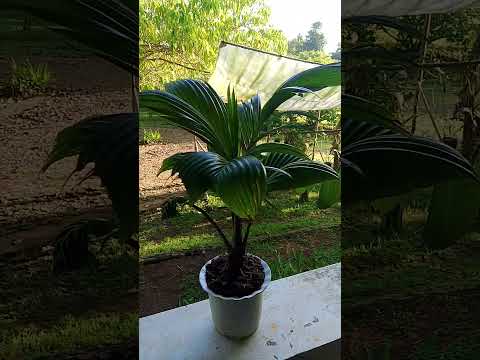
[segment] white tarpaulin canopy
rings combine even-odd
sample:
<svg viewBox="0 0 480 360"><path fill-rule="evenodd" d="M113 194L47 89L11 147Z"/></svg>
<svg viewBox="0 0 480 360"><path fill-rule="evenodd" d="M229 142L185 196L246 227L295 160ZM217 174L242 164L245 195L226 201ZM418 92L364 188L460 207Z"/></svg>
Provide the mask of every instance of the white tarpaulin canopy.
<svg viewBox="0 0 480 360"><path fill-rule="evenodd" d="M342 2L342 17L345 18L356 16L370 16L374 15L383 16L391 16L416 15L424 14L445 13L453 12L471 6L480 6L480 0L350 0Z"/></svg>
<svg viewBox="0 0 480 360"><path fill-rule="evenodd" d="M208 83L223 97L226 98L229 85L234 88L237 99L246 100L258 93L263 105L268 100L282 83L294 75L308 69L322 65L294 59L227 43L221 43L215 69ZM339 86L325 88L312 94L307 94L301 97L296 95L281 105L277 110L284 111L298 111L321 110L340 106L341 94L340 83Z"/></svg>

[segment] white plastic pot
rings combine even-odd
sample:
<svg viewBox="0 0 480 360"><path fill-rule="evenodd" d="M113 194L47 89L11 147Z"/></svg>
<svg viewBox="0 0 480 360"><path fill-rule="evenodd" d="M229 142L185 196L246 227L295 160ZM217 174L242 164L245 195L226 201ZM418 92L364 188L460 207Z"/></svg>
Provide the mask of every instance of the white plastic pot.
<svg viewBox="0 0 480 360"><path fill-rule="evenodd" d="M264 291L270 283L271 279L271 271L267 263L255 256L259 259L262 265L264 273L264 281L260 289L249 295L238 298L234 297L227 297L217 294L208 288L206 277L206 266L216 258L209 260L202 268L199 275L200 284L204 291L208 292L212 318L213 322L217 331L224 336L235 339L248 337L256 331L260 322L262 306L262 296Z"/></svg>

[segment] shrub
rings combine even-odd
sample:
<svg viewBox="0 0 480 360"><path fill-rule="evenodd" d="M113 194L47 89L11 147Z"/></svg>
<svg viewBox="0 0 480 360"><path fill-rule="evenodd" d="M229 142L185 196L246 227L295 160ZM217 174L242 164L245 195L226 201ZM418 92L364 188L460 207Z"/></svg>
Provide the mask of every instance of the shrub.
<svg viewBox="0 0 480 360"><path fill-rule="evenodd" d="M10 61L11 69L9 84L12 96L19 96L32 95L45 89L49 83L52 77L50 72L46 64L33 65L28 59L22 64L18 66L13 57Z"/></svg>
<svg viewBox="0 0 480 360"><path fill-rule="evenodd" d="M161 140L161 135L159 131L158 130L154 130L146 129L144 131L143 140L143 144L155 144L160 142Z"/></svg>

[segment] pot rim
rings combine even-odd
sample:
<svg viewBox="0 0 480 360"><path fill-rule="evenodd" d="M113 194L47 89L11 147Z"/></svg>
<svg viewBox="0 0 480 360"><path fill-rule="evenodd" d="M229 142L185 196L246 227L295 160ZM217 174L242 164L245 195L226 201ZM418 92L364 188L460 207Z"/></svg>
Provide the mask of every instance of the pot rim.
<svg viewBox="0 0 480 360"><path fill-rule="evenodd" d="M263 268L264 275L264 280L261 288L257 290L251 294L241 297L229 297L220 295L216 293L208 287L206 279L206 266L219 257L225 255L218 255L206 262L201 269L199 275L199 279L202 289L210 295L225 300L231 300L235 301L248 299L253 297L263 292L269 285L271 281L271 270L268 265L264 260L257 256L252 254L247 253L247 255L252 256L260 260Z"/></svg>

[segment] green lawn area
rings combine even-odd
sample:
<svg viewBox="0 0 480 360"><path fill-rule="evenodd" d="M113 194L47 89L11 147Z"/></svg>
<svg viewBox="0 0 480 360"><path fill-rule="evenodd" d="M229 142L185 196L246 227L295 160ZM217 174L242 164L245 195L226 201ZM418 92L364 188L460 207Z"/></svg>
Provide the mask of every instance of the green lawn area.
<svg viewBox="0 0 480 360"><path fill-rule="evenodd" d="M312 191L308 202L299 204L297 192L278 194L270 199L271 205L265 205L251 229L247 251L263 258L271 267L273 280L289 276L335 263L341 260L340 231L341 212L339 206L321 210L315 204L317 193ZM205 220L203 216L188 205L182 205L178 216L162 221L158 213L151 214L143 218L140 225L140 254L142 258L163 254L218 250L218 254L224 253L223 243L211 225ZM206 295L199 286L197 273L186 274L183 284L180 305L184 305L204 299ZM230 215L228 210L216 196L208 196L208 199L201 204L229 235Z"/></svg>
<svg viewBox="0 0 480 360"><path fill-rule="evenodd" d="M136 311L131 313L93 314L89 318L81 317L67 316L61 319L54 326L47 328L31 325L11 330L0 330L0 359L32 359L41 356L51 356L55 353L59 354L96 347L100 344L104 346L120 344L138 337L138 315Z"/></svg>
<svg viewBox="0 0 480 360"><path fill-rule="evenodd" d="M408 355L413 359L470 359L477 358L480 351L480 332L472 319L479 319L478 300L480 285L480 234L473 232L447 248L439 250L430 250L425 248L421 240L421 232L415 231L408 227L408 222L415 219L407 215L407 228L405 232L389 239L378 239L372 232L368 242L364 227L358 226L356 230L351 230L342 237L342 315L356 320L347 323L341 328L349 342L345 344L346 356L356 354L358 359L369 358L395 358L394 353L400 358ZM375 334L371 332L372 327L376 329ZM359 239L363 239L361 245Z"/></svg>
<svg viewBox="0 0 480 360"><path fill-rule="evenodd" d="M123 252L117 240L107 240L104 249L100 251L101 244L93 244L90 249L95 255L95 261L81 269L60 274L53 274L49 262L41 259L28 265L6 271L0 280L0 285L3 300L0 306L0 359L32 359L41 356L57 356L61 358L67 353L82 351L86 348L99 348L122 344L137 337L138 330L137 293L130 291L138 286L138 258L133 251Z"/></svg>
<svg viewBox="0 0 480 360"><path fill-rule="evenodd" d="M321 247L314 249L311 253L307 255L302 251L298 250L294 250L285 255L281 254L277 247L281 244L270 244L266 245L260 245L254 246L249 250L267 261L272 272L272 280L276 280L332 264L340 261L341 257L341 253L340 246ZM206 299L208 295L198 286L198 274L190 274L183 284L183 292L180 301L180 305L186 305Z"/></svg>

